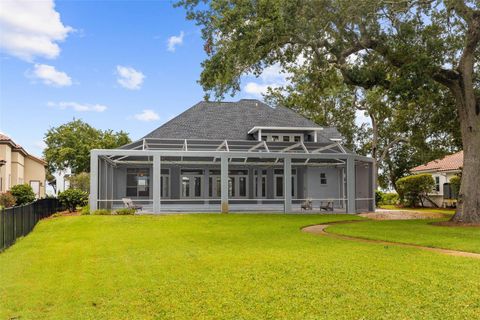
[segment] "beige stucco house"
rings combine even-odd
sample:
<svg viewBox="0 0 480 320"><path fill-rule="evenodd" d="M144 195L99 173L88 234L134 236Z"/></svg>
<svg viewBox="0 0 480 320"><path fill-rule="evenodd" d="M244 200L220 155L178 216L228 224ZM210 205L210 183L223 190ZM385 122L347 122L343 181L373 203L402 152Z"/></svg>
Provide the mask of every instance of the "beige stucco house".
<svg viewBox="0 0 480 320"><path fill-rule="evenodd" d="M454 154L448 155L443 158L434 160L411 169L411 172L415 174L427 173L431 174L435 181L435 189L429 194L429 198L435 202L440 208L446 205L448 201L444 201L449 197L446 197L446 187L449 183L451 178L461 173L463 165L463 150Z"/></svg>
<svg viewBox="0 0 480 320"><path fill-rule="evenodd" d="M27 183L31 186L38 198L45 197L46 165L45 161L30 154L23 148L7 136L0 134L0 192L8 191L14 185Z"/></svg>

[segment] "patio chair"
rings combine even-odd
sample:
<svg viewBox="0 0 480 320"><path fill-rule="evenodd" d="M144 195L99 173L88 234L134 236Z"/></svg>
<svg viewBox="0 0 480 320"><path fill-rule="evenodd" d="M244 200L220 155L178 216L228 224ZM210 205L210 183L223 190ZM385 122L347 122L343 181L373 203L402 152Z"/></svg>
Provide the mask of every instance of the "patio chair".
<svg viewBox="0 0 480 320"><path fill-rule="evenodd" d="M123 203L126 208L133 209L136 211L142 210L142 206L138 206L133 203L132 199L128 198L122 198Z"/></svg>
<svg viewBox="0 0 480 320"><path fill-rule="evenodd" d="M312 201L311 200L308 200L304 201L301 205L301 211L306 210L304 211L308 210L312 210L313 209L312 205Z"/></svg>
<svg viewBox="0 0 480 320"><path fill-rule="evenodd" d="M321 201L320 204L320 211L324 210L325 211L333 211L333 201Z"/></svg>

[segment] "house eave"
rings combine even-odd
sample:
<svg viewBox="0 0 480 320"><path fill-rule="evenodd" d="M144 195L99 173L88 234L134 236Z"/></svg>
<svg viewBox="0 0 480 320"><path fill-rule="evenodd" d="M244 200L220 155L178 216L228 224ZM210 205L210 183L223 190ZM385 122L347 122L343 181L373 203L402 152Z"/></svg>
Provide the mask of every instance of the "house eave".
<svg viewBox="0 0 480 320"><path fill-rule="evenodd" d="M247 134L253 134L261 130L283 131L304 131L302 132L309 131L321 131L324 129L321 127L285 127L265 126L255 126L249 130Z"/></svg>

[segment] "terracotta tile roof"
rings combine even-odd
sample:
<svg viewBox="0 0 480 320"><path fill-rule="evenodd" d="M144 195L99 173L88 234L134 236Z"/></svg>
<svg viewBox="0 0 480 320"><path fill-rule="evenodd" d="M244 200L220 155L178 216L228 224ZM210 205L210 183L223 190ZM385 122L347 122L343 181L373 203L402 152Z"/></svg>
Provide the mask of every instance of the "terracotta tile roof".
<svg viewBox="0 0 480 320"><path fill-rule="evenodd" d="M456 170L460 169L463 165L463 151L458 152L444 157L444 158L431 161L424 165L421 165L411 169L411 172L428 171L445 171Z"/></svg>

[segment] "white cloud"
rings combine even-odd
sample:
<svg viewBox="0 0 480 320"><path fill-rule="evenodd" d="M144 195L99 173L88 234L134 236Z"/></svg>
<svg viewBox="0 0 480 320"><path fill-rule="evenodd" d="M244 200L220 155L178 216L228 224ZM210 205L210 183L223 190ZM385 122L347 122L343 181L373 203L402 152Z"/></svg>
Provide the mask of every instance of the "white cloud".
<svg viewBox="0 0 480 320"><path fill-rule="evenodd" d="M257 97L262 97L262 95L266 94L269 88L275 89L276 88L280 86L277 84L261 84L254 82L249 82L245 85L244 90L247 94Z"/></svg>
<svg viewBox="0 0 480 320"><path fill-rule="evenodd" d="M260 78L263 82L272 83L272 82L281 84L287 82L287 78L290 74L282 72L282 68L278 63L264 69L261 75L260 74Z"/></svg>
<svg viewBox="0 0 480 320"><path fill-rule="evenodd" d="M258 78L259 81L251 81L246 84L243 89L246 93L254 97L260 98L267 93L269 87L270 88L274 89L288 84L288 78L290 74L282 72L282 68L279 64L275 64L264 69ZM250 74L249 77L253 77Z"/></svg>
<svg viewBox="0 0 480 320"><path fill-rule="evenodd" d="M59 55L60 49L58 42L65 40L69 33L75 30L63 24L60 18L60 14L55 10L55 5L53 0L40 1L18 0L2 0L0 4L0 48L9 54L24 60L31 61L37 56L53 59Z"/></svg>
<svg viewBox="0 0 480 320"><path fill-rule="evenodd" d="M68 86L72 85L72 80L65 72L59 71L53 66L42 64L35 64L33 72L28 72L27 76L31 78L41 79L43 83L47 85L60 87L64 86Z"/></svg>
<svg viewBox="0 0 480 320"><path fill-rule="evenodd" d="M73 109L74 111L81 112L104 112L107 108L107 106L98 104L88 104L73 102L66 102L62 101L60 102L48 102L47 105L51 107L56 107L63 110L68 109Z"/></svg>
<svg viewBox="0 0 480 320"><path fill-rule="evenodd" d="M152 121L156 121L160 119L160 117L154 110L148 109L146 109L141 112L142 113L136 114L135 113L134 118L138 120L148 122Z"/></svg>
<svg viewBox="0 0 480 320"><path fill-rule="evenodd" d="M184 33L182 30L178 36L172 36L168 38L167 45L167 50L171 52L175 52L176 48L176 46L181 45L183 44L184 34Z"/></svg>
<svg viewBox="0 0 480 320"><path fill-rule="evenodd" d="M138 71L131 67L128 67L117 65L116 70L116 74L118 75L117 82L123 87L132 90L136 90L140 89L143 82L145 76L142 72Z"/></svg>

